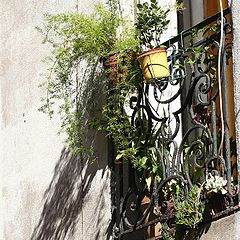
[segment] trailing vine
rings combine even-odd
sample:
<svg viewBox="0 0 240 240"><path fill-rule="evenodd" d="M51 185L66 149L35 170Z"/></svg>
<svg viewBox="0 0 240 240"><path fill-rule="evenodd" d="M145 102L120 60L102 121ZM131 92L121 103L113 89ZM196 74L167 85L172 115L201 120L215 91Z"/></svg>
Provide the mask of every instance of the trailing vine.
<svg viewBox="0 0 240 240"><path fill-rule="evenodd" d="M85 153L92 153L92 149L86 146L87 135L90 123L91 114L96 106L96 101L99 103L94 94L103 92L106 79L103 74L100 61L101 57L106 55L111 52L127 49L128 48L133 49L138 45L133 32L131 30L131 25L127 20L125 21L120 17L117 0L110 0L107 5L97 4L92 15L88 15L81 13L64 13L56 15L45 14L43 26L37 28L44 38L43 43L51 46L52 50L50 56L44 60L51 66L47 71L46 76L46 81L39 86L46 90L46 95L42 98L43 105L38 109L43 112L48 113L51 119L56 114L60 114L61 118L61 128L60 132L66 132L67 136L67 144L76 154ZM120 35L117 30L120 26L124 26Z"/></svg>

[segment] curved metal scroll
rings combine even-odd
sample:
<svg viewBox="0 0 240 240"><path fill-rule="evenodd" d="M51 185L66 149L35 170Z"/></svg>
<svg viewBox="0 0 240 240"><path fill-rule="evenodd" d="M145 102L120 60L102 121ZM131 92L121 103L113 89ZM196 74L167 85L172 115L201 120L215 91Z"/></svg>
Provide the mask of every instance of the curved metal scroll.
<svg viewBox="0 0 240 240"><path fill-rule="evenodd" d="M186 194L194 184L203 184L211 173L217 174L227 180L231 179L231 172L228 168L230 160L226 154L218 156L220 124L219 126L218 102L219 96L218 81L226 81L223 71L222 78L218 79L216 74L217 64L217 56L219 45L219 31L211 34L203 34L199 40L189 44L176 42L168 47L168 56L170 72L170 77L156 80L151 83L142 83L139 88L138 95L129 100L132 109L131 124L138 129L139 138L144 147L149 147L153 136L155 136L155 156L161 167L161 181L154 177L150 186L146 184L146 176L139 176L130 164L128 169L129 185L124 195L120 199L119 211L120 217L115 229L115 237L120 238L125 234L136 231L142 228L148 229L152 225L159 221L163 224L167 224L171 228L170 223L174 216L175 209L172 203L172 196L166 196L166 188L170 189L172 183L176 182L184 189ZM233 203L231 189L228 188L229 202ZM223 52L222 58L226 58L226 52ZM224 30L228 31L227 22Z"/></svg>

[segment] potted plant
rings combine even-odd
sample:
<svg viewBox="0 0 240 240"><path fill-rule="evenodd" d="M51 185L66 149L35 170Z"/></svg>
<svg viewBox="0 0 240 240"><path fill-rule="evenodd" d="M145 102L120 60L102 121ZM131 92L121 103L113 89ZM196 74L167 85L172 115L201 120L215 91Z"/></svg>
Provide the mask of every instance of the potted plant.
<svg viewBox="0 0 240 240"><path fill-rule="evenodd" d="M67 142L71 149L78 154L86 150L84 142L87 138L85 129L88 128L86 118L89 114L91 107L95 101L94 91L99 93L101 86L105 80L102 77L100 59L108 54L121 51L122 53L129 48L133 50L138 44L134 33L129 34L131 27L128 20L123 20L120 15L116 11L116 0L110 0L111 4L105 5L101 4L97 4L92 14L88 15L83 13L63 13L55 15L46 15L42 26L37 28L44 37L43 43L49 44L52 50L47 60L48 65L50 65L46 74L46 81L40 86L46 91L46 95L42 98L43 104L39 110L48 113L51 117L56 113L60 115L62 121L61 130L67 133ZM120 27L123 31L117 31Z"/></svg>
<svg viewBox="0 0 240 240"><path fill-rule="evenodd" d="M136 36L136 32L134 27L132 23L125 20L121 20L120 26L121 32L118 30L115 45L112 50L109 54L101 58L106 75L110 81L110 83L116 84L117 83L125 80L131 70L131 66L135 64L136 54L137 49L138 51L139 42Z"/></svg>
<svg viewBox="0 0 240 240"><path fill-rule="evenodd" d="M227 189L227 180L222 177L218 175L217 171L214 171L209 173L204 186L205 193L206 191L206 196L208 200L208 206L211 210L212 213L215 214L225 209L227 204L226 194L228 193L226 189Z"/></svg>
<svg viewBox="0 0 240 240"><path fill-rule="evenodd" d="M50 66L46 73L46 81L40 85L46 92L46 95L42 98L43 104L39 110L49 114L51 118L55 113L60 115L61 121L61 127L60 132L66 132L67 136L66 142L69 147L78 155L82 153L92 152L85 144L87 138L86 131L87 128L85 119L91 106L88 104L93 102L91 91L93 92L96 86L100 85L101 78L97 77L99 70L99 57L106 54L111 51L116 40L116 30L119 25L119 18L111 12L108 6L97 4L92 14L88 15L81 13L62 13L55 15L46 14L42 26L36 27L44 37L43 43L48 44L52 50L50 54L46 59L46 63ZM81 65L85 66L85 73L81 74Z"/></svg>
<svg viewBox="0 0 240 240"><path fill-rule="evenodd" d="M176 195L174 200L175 204L176 212L176 222L177 224L186 226L191 228L195 228L197 224L201 222L203 220L203 216L205 207L204 203L201 199L202 186L193 185L191 188L187 198L183 190L181 189L180 188L180 192Z"/></svg>
<svg viewBox="0 0 240 240"><path fill-rule="evenodd" d="M167 57L166 48L160 45L160 38L163 33L167 28L170 21L167 17L169 13L172 9L183 9L182 4L177 3L176 5L172 6L163 7L158 5L158 0L150 0L150 4L146 2L137 5L138 12L135 25L138 32L138 36L141 46L144 51L138 57L138 61L144 77L147 82L157 78L169 77L170 73L167 61Z"/></svg>

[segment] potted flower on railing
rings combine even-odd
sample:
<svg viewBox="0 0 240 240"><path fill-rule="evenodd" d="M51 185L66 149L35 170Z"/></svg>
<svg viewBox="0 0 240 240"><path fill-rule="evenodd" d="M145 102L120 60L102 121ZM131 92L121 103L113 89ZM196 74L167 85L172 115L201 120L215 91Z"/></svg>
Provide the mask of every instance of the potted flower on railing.
<svg viewBox="0 0 240 240"><path fill-rule="evenodd" d="M204 189L206 193L206 196L208 200L208 207L211 209L212 213L212 214L216 214L218 212L222 211L227 208L226 207L228 201L227 200L226 194L228 193L227 188L227 180L217 174L218 173L214 171L213 173L209 173L204 185Z"/></svg>
<svg viewBox="0 0 240 240"><path fill-rule="evenodd" d="M167 60L167 56L166 47L160 45L161 37L162 35L167 28L170 21L167 17L171 10L175 9L179 10L183 9L183 5L178 3L174 5L162 7L158 5L158 0L151 0L150 4L146 2L137 5L138 12L135 25L138 32L138 39L140 40L140 44L143 51L138 57L138 60L144 77L147 82L151 81L158 78L169 77L170 73Z"/></svg>

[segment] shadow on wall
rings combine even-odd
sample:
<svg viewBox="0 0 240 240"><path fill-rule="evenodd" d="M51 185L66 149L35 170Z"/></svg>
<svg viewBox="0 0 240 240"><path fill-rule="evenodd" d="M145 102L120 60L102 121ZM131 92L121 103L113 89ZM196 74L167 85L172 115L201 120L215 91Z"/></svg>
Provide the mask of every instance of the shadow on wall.
<svg viewBox="0 0 240 240"><path fill-rule="evenodd" d="M98 240L102 238L109 239L111 234L111 223L107 226L110 216L110 188L109 184L110 174L108 166L106 151L107 149L105 134L89 130L87 126L82 128L86 130L86 146L93 146L96 151L96 160L89 159L88 155L83 155L77 156L73 155L69 149L65 148L62 150L60 158L55 168L53 178L49 186L44 195L44 204L40 219L31 237L31 240L58 240L75 239L74 235L79 236L75 238L81 240L86 239L86 235L91 236L91 240ZM83 60L83 67L79 67L78 79L79 77L77 88L79 101L79 105L84 117L84 124L93 119L100 116L102 107L106 100L105 94L104 75L99 65L98 59L97 61L87 65ZM89 192L90 186L94 189Z"/></svg>
<svg viewBox="0 0 240 240"><path fill-rule="evenodd" d="M105 173L106 166L96 166L96 161L93 163L89 163L89 159L84 156L76 157L66 147L62 151L60 158L55 168L53 178L49 186L44 195L45 202L38 225L36 227L31 237L31 240L59 240L68 239L75 234L77 223L83 218L82 213L83 203L85 204L87 200L84 199L91 185L93 179L98 169L102 167L102 178ZM103 216L99 213L97 217L96 212L94 208L94 221L100 222ZM101 190L99 204L103 204L104 199L101 199L106 186L102 186ZM96 226L94 233L97 240L100 230ZM81 222L79 225L81 229ZM96 205L96 208L100 207ZM108 237L105 239L109 239L109 235Z"/></svg>

